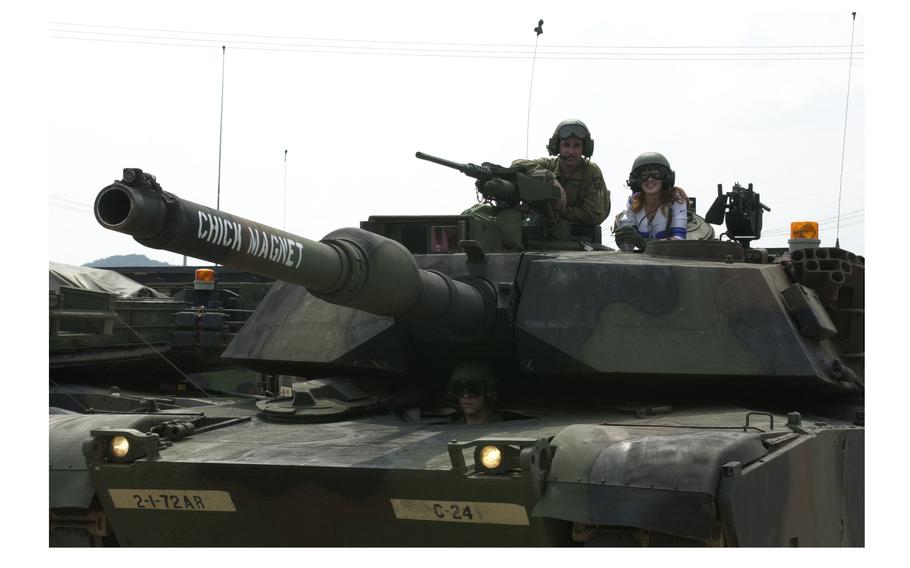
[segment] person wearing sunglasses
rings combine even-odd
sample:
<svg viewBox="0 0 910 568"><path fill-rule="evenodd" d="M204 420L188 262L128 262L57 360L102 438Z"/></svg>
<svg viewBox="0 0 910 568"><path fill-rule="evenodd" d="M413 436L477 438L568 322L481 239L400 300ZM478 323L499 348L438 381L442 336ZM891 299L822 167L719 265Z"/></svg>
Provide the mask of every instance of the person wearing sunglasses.
<svg viewBox="0 0 910 568"><path fill-rule="evenodd" d="M610 194L607 188L600 168L590 160L594 149L594 141L587 126L581 121L576 119L567 119L558 124L546 147L550 157L529 160L519 159L512 162L511 167L520 168L529 173L541 169L549 170L556 176L556 184L561 190L561 200L556 204L556 212L558 217L572 223L599 225L606 219L610 211Z"/></svg>
<svg viewBox="0 0 910 568"><path fill-rule="evenodd" d="M632 192L628 200L624 217L614 235L620 248L632 244L644 251L648 239L663 239L686 240L688 223L687 219L688 197L682 189L675 186L675 173L671 168L669 162L663 155L656 152L647 152L637 157L633 164L627 183Z"/></svg>
<svg viewBox="0 0 910 568"><path fill-rule="evenodd" d="M477 362L465 362L455 367L450 377L448 387L448 394L458 402L462 415L455 419L455 422L471 425L502 421L502 417L494 409L496 397L495 377L491 369L485 364Z"/></svg>

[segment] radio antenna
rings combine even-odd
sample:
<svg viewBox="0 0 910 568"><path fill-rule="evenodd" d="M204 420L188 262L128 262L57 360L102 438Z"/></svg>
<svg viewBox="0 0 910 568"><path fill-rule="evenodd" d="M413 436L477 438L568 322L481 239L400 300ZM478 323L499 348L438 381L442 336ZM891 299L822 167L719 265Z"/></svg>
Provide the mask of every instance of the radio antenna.
<svg viewBox="0 0 910 568"><path fill-rule="evenodd" d="M526 125L526 151L525 158L528 159L529 137L529 130L531 106L534 72L536 61L537 46L539 37L543 32L542 26L544 22L541 18L533 31L536 32L534 52L532 63L531 76L529 90L529 97L527 118Z"/></svg>
<svg viewBox="0 0 910 568"><path fill-rule="evenodd" d="M848 71L847 94L846 99L843 140L842 147L842 153L839 188L837 216L837 224L835 248L840 248L839 241L839 235L841 212L841 202L843 183L845 149L847 130L847 123L849 104L850 85L851 79L853 55L853 50L856 12L852 12L852 20L850 52Z"/></svg>
<svg viewBox="0 0 910 568"><path fill-rule="evenodd" d="M219 132L218 166L217 198L216 199L216 209L220 211L220 196L221 174L222 150L223 118L224 83L225 54L226 46L222 45L222 70L221 93L220 119Z"/></svg>

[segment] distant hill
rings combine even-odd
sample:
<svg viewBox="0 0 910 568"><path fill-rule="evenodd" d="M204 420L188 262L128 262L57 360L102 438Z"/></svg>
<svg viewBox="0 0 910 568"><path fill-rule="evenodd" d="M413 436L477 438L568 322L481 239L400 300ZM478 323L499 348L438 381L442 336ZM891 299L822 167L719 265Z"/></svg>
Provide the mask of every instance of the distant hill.
<svg viewBox="0 0 910 568"><path fill-rule="evenodd" d="M101 268L118 267L151 266L174 266L169 263L150 259L144 255L136 254L130 254L126 255L115 255L111 256L84 264L84 266L89 267Z"/></svg>

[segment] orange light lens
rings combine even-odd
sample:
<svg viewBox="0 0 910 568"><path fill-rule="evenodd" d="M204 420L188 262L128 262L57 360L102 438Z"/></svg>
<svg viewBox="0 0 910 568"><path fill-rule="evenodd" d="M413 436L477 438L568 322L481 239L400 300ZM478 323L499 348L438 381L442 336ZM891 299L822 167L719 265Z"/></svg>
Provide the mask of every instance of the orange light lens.
<svg viewBox="0 0 910 568"><path fill-rule="evenodd" d="M195 280L199 282L203 282L212 283L215 281L215 271L211 269L206 269L195 269Z"/></svg>
<svg viewBox="0 0 910 568"><path fill-rule="evenodd" d="M811 221L799 221L795 222L791 222L791 239L818 239L818 223Z"/></svg>

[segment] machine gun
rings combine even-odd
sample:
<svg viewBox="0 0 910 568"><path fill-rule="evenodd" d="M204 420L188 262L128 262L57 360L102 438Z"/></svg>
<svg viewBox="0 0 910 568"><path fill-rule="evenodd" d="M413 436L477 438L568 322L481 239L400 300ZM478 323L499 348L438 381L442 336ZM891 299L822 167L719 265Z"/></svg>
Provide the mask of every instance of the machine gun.
<svg viewBox="0 0 910 568"><path fill-rule="evenodd" d="M545 170L539 173L529 174L518 168L509 168L486 162L479 165L469 163L463 164L426 154L419 151L415 154L418 159L425 160L457 170L474 179L477 190L486 201L496 202L498 206L513 207L525 203L549 217L553 217L551 204L560 197L560 191L553 183L554 178L553 173Z"/></svg>
<svg viewBox="0 0 910 568"><path fill-rule="evenodd" d="M725 222L727 230L723 235L727 235L730 239L738 242L745 248L749 248L749 242L760 238L762 225L763 210L770 212L770 208L760 202L760 195L753 191L753 184L749 183L747 188L743 188L737 181L730 192L723 193L722 184L718 184L718 196L705 216L706 222L717 225Z"/></svg>

